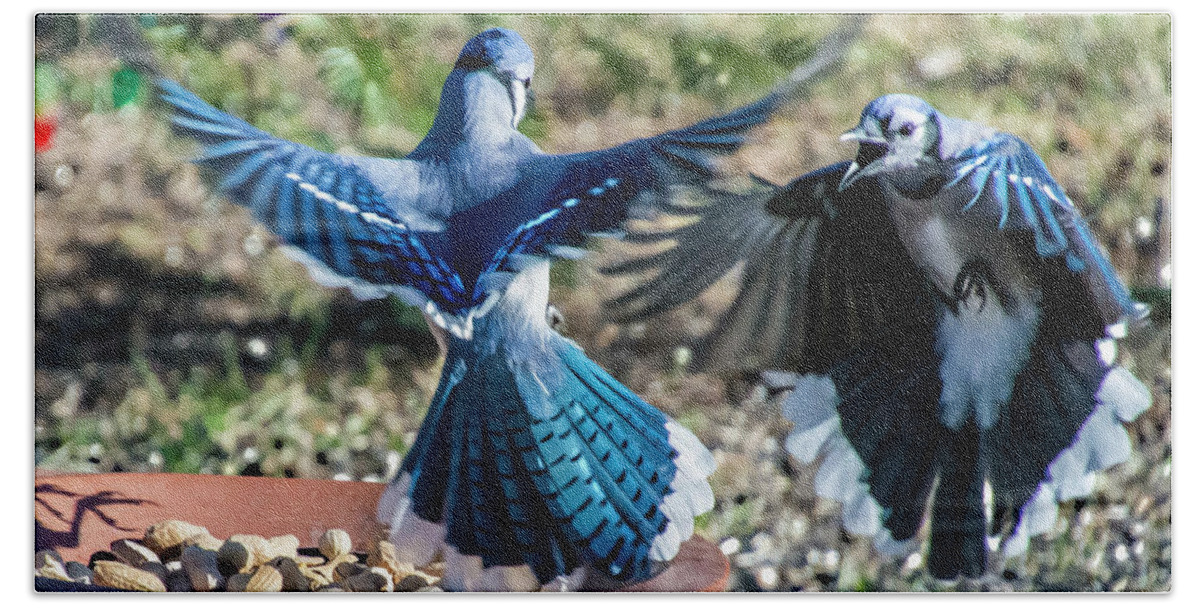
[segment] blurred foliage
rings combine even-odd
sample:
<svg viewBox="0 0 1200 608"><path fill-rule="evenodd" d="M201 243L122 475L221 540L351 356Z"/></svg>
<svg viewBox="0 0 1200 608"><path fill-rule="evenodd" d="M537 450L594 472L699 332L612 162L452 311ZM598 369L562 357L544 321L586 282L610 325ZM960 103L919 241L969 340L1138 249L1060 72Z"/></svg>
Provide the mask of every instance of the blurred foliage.
<svg viewBox="0 0 1200 608"><path fill-rule="evenodd" d="M272 238L244 211L222 200L188 161L193 144L171 137L145 81L97 44L89 15L39 15L35 23L34 110L58 120L53 145L35 159L36 396L35 461L39 468L86 471L166 471L383 480L398 464L423 416L440 371L435 347L419 312L394 300L366 304L314 284L303 269L272 248ZM1082 529L1036 543L1028 562L1006 571L997 588L1165 589L1170 577L1170 332L1171 18L1164 14L989 15L874 15L837 70L774 120L732 165L780 183L851 153L836 137L856 123L863 104L885 92L913 92L950 115L986 122L1027 139L1083 212L1124 278L1155 308L1152 330L1131 337L1121 356L1155 393L1155 407L1134 425L1136 458L1096 500L1139 506L1124 515L1089 506L1064 507L1063 519ZM414 147L434 120L441 86L465 40L488 26L518 30L536 52L535 101L520 129L552 153L595 149L682 125L756 99L805 60L840 15L605 14L255 15L160 15L137 18L164 72L216 106L278 136L332 152L399 157ZM873 558L868 541L841 538L836 509L811 495L811 471L795 469L779 446L788 429L773 406L737 383L686 372L686 344L720 309L721 292L646 325L618 329L604 322L602 303L614 287L596 281L595 258L554 265L552 302L566 314L566 332L632 388L692 430L717 453L716 509L696 523L713 540L736 540L734 589L939 589L910 566ZM1109 564L1129 518L1151 522L1141 555Z"/></svg>

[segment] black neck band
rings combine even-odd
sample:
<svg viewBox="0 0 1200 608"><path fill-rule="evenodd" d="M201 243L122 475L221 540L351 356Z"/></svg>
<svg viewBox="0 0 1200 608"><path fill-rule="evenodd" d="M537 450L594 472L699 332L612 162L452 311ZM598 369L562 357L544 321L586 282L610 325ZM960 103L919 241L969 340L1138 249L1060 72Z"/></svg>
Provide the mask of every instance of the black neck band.
<svg viewBox="0 0 1200 608"><path fill-rule="evenodd" d="M469 71L478 70L486 67L490 64L483 59L477 56L467 55L460 55L457 60L454 66L454 69L461 69Z"/></svg>

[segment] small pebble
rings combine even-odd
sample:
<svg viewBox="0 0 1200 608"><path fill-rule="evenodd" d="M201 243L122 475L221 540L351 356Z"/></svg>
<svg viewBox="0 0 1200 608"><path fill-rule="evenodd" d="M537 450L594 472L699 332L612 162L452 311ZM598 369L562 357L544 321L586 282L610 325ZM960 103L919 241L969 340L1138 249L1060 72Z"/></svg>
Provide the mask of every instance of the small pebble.
<svg viewBox="0 0 1200 608"><path fill-rule="evenodd" d="M249 545L256 545L256 541L245 539L235 540L236 535L225 541L219 548L217 554L220 571L226 575L242 572L247 572L253 567L255 552Z"/></svg>
<svg viewBox="0 0 1200 608"><path fill-rule="evenodd" d="M290 558L286 557L279 557L269 561L266 565L274 568L279 571L282 577L282 590L289 592L309 591L309 580L305 576L296 562Z"/></svg>
<svg viewBox="0 0 1200 608"><path fill-rule="evenodd" d="M738 552L742 546L738 538L730 537L721 542L719 546L722 553L726 555L732 555Z"/></svg>
<svg viewBox="0 0 1200 608"><path fill-rule="evenodd" d="M344 561L336 565L333 571L333 580L336 582L342 582L346 579L368 571L367 567L356 562Z"/></svg>
<svg viewBox="0 0 1200 608"><path fill-rule="evenodd" d="M367 570L345 578L341 582L344 588L349 591L360 592L391 592L393 589L393 584L390 576L386 571L382 572Z"/></svg>
<svg viewBox="0 0 1200 608"><path fill-rule="evenodd" d="M218 551L222 545L223 541L213 536L207 532L203 532L186 538L178 547L179 551L188 546L194 546L213 551Z"/></svg>
<svg viewBox="0 0 1200 608"><path fill-rule="evenodd" d="M229 576L226 583L226 592L246 592L246 587L253 575L252 573L246 572L239 572Z"/></svg>
<svg viewBox="0 0 1200 608"><path fill-rule="evenodd" d="M169 570L164 581L167 591L174 592L193 592L190 579L187 573L180 568L176 570ZM179 562L170 562L173 563L181 563Z"/></svg>
<svg viewBox="0 0 1200 608"><path fill-rule="evenodd" d="M112 561L116 562L120 561L116 555L106 550L94 552L89 558L88 567L94 570L96 562L107 561Z"/></svg>
<svg viewBox="0 0 1200 608"><path fill-rule="evenodd" d="M64 564L66 572L72 581L85 584L92 584L93 580L93 574L92 570L80 562L69 561Z"/></svg>
<svg viewBox="0 0 1200 608"><path fill-rule="evenodd" d="M159 554L181 545L185 540L198 535L209 535L207 528L179 520L164 520L149 527L144 536L142 542L146 547Z"/></svg>
<svg viewBox="0 0 1200 608"><path fill-rule="evenodd" d="M165 566L160 562L146 562L137 567L143 570L150 572L165 582L168 575L168 572Z"/></svg>
<svg viewBox="0 0 1200 608"><path fill-rule="evenodd" d="M823 560L824 564L827 568L832 569L836 568L840 558L839 552L835 550L831 549L824 553Z"/></svg>
<svg viewBox="0 0 1200 608"><path fill-rule="evenodd" d="M773 590L777 587L779 580L778 571L773 567L762 567L757 572L756 577L758 585L765 590Z"/></svg>
<svg viewBox="0 0 1200 608"><path fill-rule="evenodd" d="M185 547L181 555L182 569L187 575L194 591L211 591L219 589L224 585L225 577L219 569L217 552L194 546Z"/></svg>
<svg viewBox="0 0 1200 608"><path fill-rule="evenodd" d="M428 586L428 582L422 577L414 574L406 576L397 581L394 586L395 591L404 592L414 592Z"/></svg>
<svg viewBox="0 0 1200 608"><path fill-rule="evenodd" d="M1127 547L1123 544L1118 544L1115 548L1113 554L1114 559L1118 562L1123 562L1127 560L1129 556L1129 552Z"/></svg>
<svg viewBox="0 0 1200 608"><path fill-rule="evenodd" d="M914 571L922 566L924 559L921 553L917 552L909 555L905 560L903 568L908 572Z"/></svg>
<svg viewBox="0 0 1200 608"><path fill-rule="evenodd" d="M123 538L119 541L113 541L109 548L119 559L134 567L140 567L147 562L161 562L157 554L141 543L132 541L127 538Z"/></svg>
<svg viewBox="0 0 1200 608"><path fill-rule="evenodd" d="M35 553L35 569L43 567L50 564L64 564L64 561L60 554L56 551L51 549L52 550L43 550Z"/></svg>

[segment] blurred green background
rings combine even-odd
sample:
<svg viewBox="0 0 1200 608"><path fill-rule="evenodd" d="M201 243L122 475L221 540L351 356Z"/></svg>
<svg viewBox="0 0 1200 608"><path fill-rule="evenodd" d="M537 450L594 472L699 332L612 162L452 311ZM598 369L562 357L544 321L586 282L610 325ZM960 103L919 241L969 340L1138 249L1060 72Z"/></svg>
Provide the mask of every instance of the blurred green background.
<svg viewBox="0 0 1200 608"><path fill-rule="evenodd" d="M321 288L273 247L273 237L213 191L189 160L193 144L171 136L142 79L96 44L89 15L39 15L35 35L35 461L38 468L69 471L154 471L386 480L413 439L439 375L438 351L419 314L394 300L359 302L343 291ZM1164 590L1170 587L1171 389L1170 328L1171 20L1167 15L890 15L873 15L839 67L765 128L729 168L781 182L852 154L836 137L856 123L863 104L885 92L917 93L947 114L985 122L1028 140L1079 207L1138 297L1154 305L1153 325L1123 342L1121 358L1154 392L1155 404L1130 428L1136 455L1099 479L1093 496L1061 508L1059 526L1022 558L996 564L988 578L959 589ZM812 54L820 38L841 23L839 15L439 15L157 15L138 18L164 70L210 103L281 137L339 153L400 156L415 146L433 121L442 82L466 39L493 24L518 30L536 52L535 105L520 128L547 151L566 152L604 147L692 122L757 98ZM718 457L717 506L697 527L732 557L734 590L916 590L940 588L923 574L918 557L882 558L864 541L840 533L837 505L813 496L811 470L791 460L781 446L789 425L779 418L777 400L748 380L688 372L686 348L730 299L727 286L718 286L699 301L644 324L621 328L605 321L601 302L623 286L600 280L595 268L620 251L608 244L592 259L555 266L552 302L566 314L565 332L633 389L694 430Z"/></svg>

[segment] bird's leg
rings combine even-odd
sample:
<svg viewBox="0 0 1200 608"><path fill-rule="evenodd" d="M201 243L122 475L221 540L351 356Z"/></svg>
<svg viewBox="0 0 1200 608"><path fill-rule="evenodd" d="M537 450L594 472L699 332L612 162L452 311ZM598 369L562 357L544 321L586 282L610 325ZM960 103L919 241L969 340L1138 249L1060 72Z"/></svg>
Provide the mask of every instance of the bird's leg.
<svg viewBox="0 0 1200 608"><path fill-rule="evenodd" d="M434 320L427 314L423 314L426 323L439 347L440 355L444 358L448 352L448 338L446 330L438 326Z"/></svg>
<svg viewBox="0 0 1200 608"><path fill-rule="evenodd" d="M953 289L953 307L956 315L960 314L968 301L972 301L972 306L976 312L982 311L987 303L989 287L994 291L995 279L989 266L981 260L974 260L966 263L959 272L954 282Z"/></svg>
<svg viewBox="0 0 1200 608"><path fill-rule="evenodd" d="M560 333L565 327L565 315L557 308L551 304L547 304L546 311L546 319L547 323L551 329Z"/></svg>

